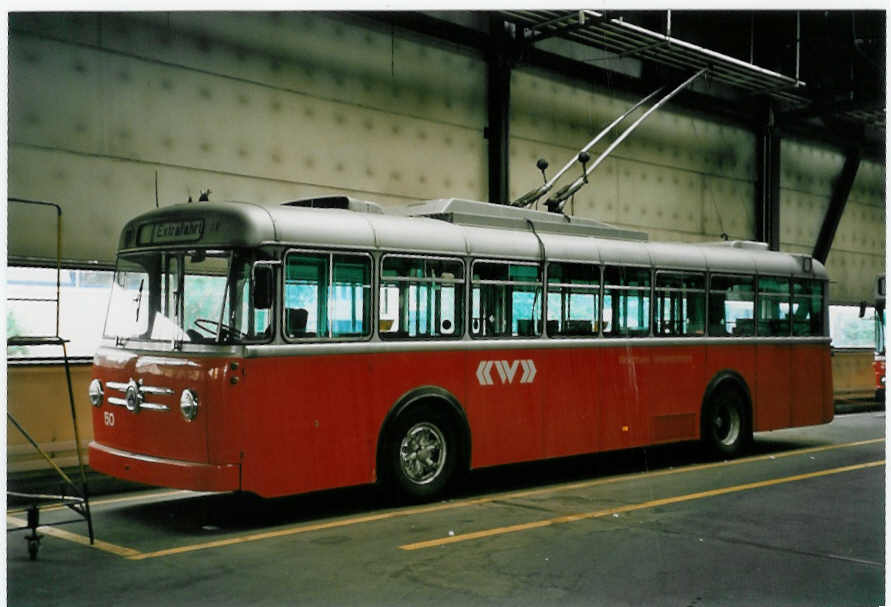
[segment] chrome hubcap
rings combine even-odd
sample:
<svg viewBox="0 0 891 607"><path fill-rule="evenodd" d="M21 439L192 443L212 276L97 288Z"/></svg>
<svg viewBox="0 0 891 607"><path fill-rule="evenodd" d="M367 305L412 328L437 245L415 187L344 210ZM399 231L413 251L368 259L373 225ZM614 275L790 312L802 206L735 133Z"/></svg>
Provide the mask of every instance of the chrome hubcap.
<svg viewBox="0 0 891 607"><path fill-rule="evenodd" d="M400 466L403 473L408 479L417 484L426 484L432 482L443 470L446 460L447 447L445 438L441 431L434 425L428 422L420 422L407 431L400 445Z"/></svg>
<svg viewBox="0 0 891 607"><path fill-rule="evenodd" d="M741 419L739 411L734 407L729 407L723 404L716 412L713 421L713 427L714 435L720 444L727 445L732 445L737 439L741 430Z"/></svg>

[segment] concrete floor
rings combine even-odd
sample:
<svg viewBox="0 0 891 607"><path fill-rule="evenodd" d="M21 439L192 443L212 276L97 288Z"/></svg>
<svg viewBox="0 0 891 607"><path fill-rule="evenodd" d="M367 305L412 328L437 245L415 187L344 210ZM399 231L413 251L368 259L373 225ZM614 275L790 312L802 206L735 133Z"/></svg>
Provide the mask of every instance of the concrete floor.
<svg viewBox="0 0 891 607"><path fill-rule="evenodd" d="M831 425L758 434L750 457L729 462L706 461L695 445L675 445L474 472L449 501L419 506L400 506L372 487L268 501L236 496L153 490L94 499L93 515L98 543L93 549L82 544L87 527L82 522L48 530L36 562L29 561L23 532L7 533L7 589L9 605L305 605L672 605L698 607L713 605L877 605L885 602L884 507L885 413L881 411L839 415ZM64 512L43 510L42 523L71 517Z"/></svg>

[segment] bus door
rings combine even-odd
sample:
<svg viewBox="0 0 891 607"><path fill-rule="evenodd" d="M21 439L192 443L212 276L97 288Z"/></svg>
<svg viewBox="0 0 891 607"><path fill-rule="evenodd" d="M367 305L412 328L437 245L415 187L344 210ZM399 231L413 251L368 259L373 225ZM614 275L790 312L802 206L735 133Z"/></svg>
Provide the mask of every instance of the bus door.
<svg viewBox="0 0 891 607"><path fill-rule="evenodd" d="M489 261L475 261L472 268L471 315L471 336L482 347L474 347L467 358L468 395L467 412L473 434L473 467L536 459L542 456L542 432L541 387L546 378L544 352L529 343L542 334L542 266L532 263ZM489 349L494 339L502 342L497 349Z"/></svg>
<svg viewBox="0 0 891 607"><path fill-rule="evenodd" d="M543 406L545 457L558 457L594 451L600 448L599 437L601 422L598 416L597 404L603 400L604 385L597 371L600 367L596 360L602 350L591 347L589 340L598 338L600 327L600 267L592 264L579 263L551 262L548 266L548 287L546 315L546 329L549 339L561 342L559 348L546 351L548 363Z"/></svg>
<svg viewBox="0 0 891 607"><path fill-rule="evenodd" d="M651 272L649 268L640 267L606 266L603 273L603 319L602 334L605 339L614 343L616 347L602 347L597 349L597 376L601 388L596 394L600 425L600 447L605 450L624 448L647 442L649 438L649 424L644 393L651 369L651 353L645 348L635 344L633 339L648 337L650 333L651 301Z"/></svg>

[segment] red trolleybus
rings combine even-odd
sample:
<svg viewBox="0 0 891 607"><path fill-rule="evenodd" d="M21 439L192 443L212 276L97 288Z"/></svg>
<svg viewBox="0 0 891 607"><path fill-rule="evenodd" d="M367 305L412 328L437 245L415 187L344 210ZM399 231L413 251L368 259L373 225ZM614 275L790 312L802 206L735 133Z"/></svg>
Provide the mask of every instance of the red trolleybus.
<svg viewBox="0 0 891 607"><path fill-rule="evenodd" d="M807 256L772 252L757 242L728 242L706 245L649 243L644 234L555 213L452 199L416 204L397 214L344 196L293 201L274 207L242 203L194 203L157 209L133 219L123 229L103 343L96 355L90 391L95 439L88 448L93 469L121 478L166 487L218 491L242 490L270 497L387 480L415 499L437 496L456 474L470 469L700 438L725 457L737 454L756 431L830 422L833 409L824 266Z"/></svg>

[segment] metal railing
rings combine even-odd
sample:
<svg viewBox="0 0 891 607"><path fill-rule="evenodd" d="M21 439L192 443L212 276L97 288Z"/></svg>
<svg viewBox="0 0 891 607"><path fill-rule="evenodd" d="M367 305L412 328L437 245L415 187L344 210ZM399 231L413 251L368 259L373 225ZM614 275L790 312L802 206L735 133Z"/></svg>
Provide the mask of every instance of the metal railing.
<svg viewBox="0 0 891 607"><path fill-rule="evenodd" d="M62 234L62 210L60 205L50 202L9 197L8 201L13 203L48 206L56 208L56 298L8 298L8 301L19 301L55 303L55 331L53 335L20 335L7 338L7 346L58 346L62 348L72 422L74 431L77 459L80 476L80 486L62 470L25 429L8 409L7 416L9 420L64 481L73 491L74 495L53 495L9 491L6 496L27 501L27 525L23 527L7 528L8 532L23 530L31 530L26 537L30 559L36 559L42 535L38 534L39 520L39 510L41 505L65 505L87 521L90 543L94 544L94 535L89 502L89 495L82 454L79 447L81 443L80 439L67 350L67 341L60 336L61 268ZM53 523L55 525L81 521L80 519Z"/></svg>

